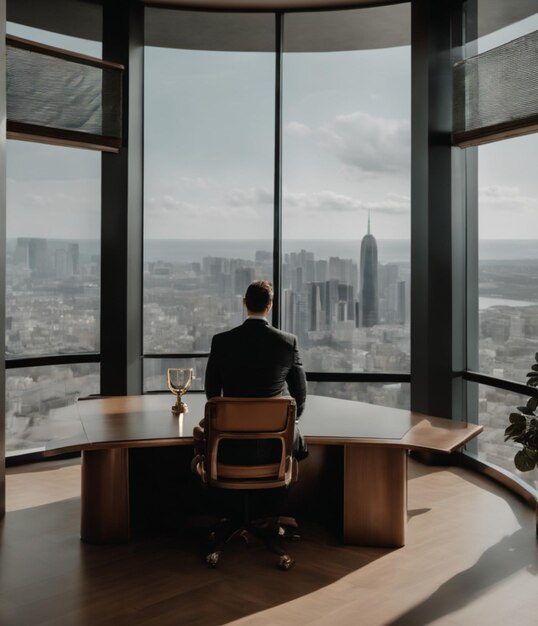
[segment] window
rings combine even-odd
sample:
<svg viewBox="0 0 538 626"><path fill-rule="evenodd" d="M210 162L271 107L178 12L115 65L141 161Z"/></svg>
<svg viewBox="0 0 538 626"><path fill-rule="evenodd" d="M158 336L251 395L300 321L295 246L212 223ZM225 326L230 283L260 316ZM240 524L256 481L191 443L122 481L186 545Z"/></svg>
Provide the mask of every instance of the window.
<svg viewBox="0 0 538 626"><path fill-rule="evenodd" d="M6 358L47 354L94 352L99 351L100 269L100 153L25 142L9 141L7 153L7 246L6 269Z"/></svg>
<svg viewBox="0 0 538 626"><path fill-rule="evenodd" d="M79 397L99 393L99 364L77 364L71 365L45 366L13 369L6 371L6 452L13 454L40 450L49 440L67 438L77 435L81 427L74 405Z"/></svg>
<svg viewBox="0 0 538 626"><path fill-rule="evenodd" d="M316 14L295 14L286 16L285 29L283 132L283 251L282 304L284 329L299 335L306 368L311 371L352 372L408 372L410 365L410 54L409 31L400 32L396 41L382 31L387 8ZM332 49L319 51L315 33L328 37ZM389 8L401 12L405 24L408 4ZM331 38L334 31L346 34L342 39ZM304 51L299 45L311 45Z"/></svg>
<svg viewBox="0 0 538 626"><path fill-rule="evenodd" d="M538 242L535 237L538 227L538 186L535 179L533 166L538 152L538 135L532 135L491 144L479 147L479 322L480 326L479 345L480 372L524 383L538 347L538 286L535 281L538 271Z"/></svg>
<svg viewBox="0 0 538 626"><path fill-rule="evenodd" d="M78 397L99 392L99 363L54 364L46 363L49 356L100 352L100 298L101 156L98 152L11 140L7 143L6 331L6 357L9 368L6 373L6 449L10 455L39 450L51 439L74 436L80 427L74 405ZM33 27L11 22L7 26L8 34L95 57L101 57L101 42L61 34L37 28L40 17L36 14L27 15L20 4L11 3L9 11L13 19L31 19ZM100 36L102 8L88 3L86 8L93 26L86 31ZM31 359L34 367L17 367L17 358ZM53 31L56 27L54 15L49 12L44 18Z"/></svg>
<svg viewBox="0 0 538 626"><path fill-rule="evenodd" d="M171 358L146 358L144 361L144 371L143 369L144 382L143 389L144 393L148 392L165 391L168 389L167 384L167 372L168 368L193 368L194 379L190 389L193 391L202 391L204 388L205 372L207 364L207 358L200 357L198 358L187 358L183 359Z"/></svg>
<svg viewBox="0 0 538 626"><path fill-rule="evenodd" d="M349 383L335 382L308 382L308 394L332 397L403 409L409 410L410 406L410 384L406 383L357 383L353 382Z"/></svg>
<svg viewBox="0 0 538 626"><path fill-rule="evenodd" d="M259 51L209 51L202 49L177 49L183 45L179 37L176 48L147 46L145 53L145 178L144 353L196 353L209 351L212 335L240 324L243 318L242 296L253 279L272 279L273 218L274 106L274 53ZM274 16L260 16L269 33L274 32ZM219 19L207 14L206 28L210 30ZM241 16L227 18L241 20Z"/></svg>
<svg viewBox="0 0 538 626"><path fill-rule="evenodd" d="M484 385L477 385L478 389L479 404L477 413L472 421L484 425L484 431L477 440L479 458L502 468L514 474L535 489L538 488L538 468L530 472L521 473L515 467L513 460L516 453L519 448L517 444L512 441L504 442L504 432L509 423L509 414L516 411L517 407L526 405L528 397Z"/></svg>

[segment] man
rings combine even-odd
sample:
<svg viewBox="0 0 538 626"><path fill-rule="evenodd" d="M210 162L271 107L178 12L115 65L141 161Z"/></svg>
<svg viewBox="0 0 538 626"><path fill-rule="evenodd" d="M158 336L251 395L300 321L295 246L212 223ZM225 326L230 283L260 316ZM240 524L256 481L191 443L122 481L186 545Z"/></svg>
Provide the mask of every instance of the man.
<svg viewBox="0 0 538 626"><path fill-rule="evenodd" d="M208 399L216 396L241 397L274 397L283 394L285 383L297 406L297 418L303 413L306 399L306 379L297 347L297 338L293 335L271 327L266 319L272 308L273 292L271 283L265 280L250 283L243 301L248 317L242 325L213 337L211 351L206 370L205 383L206 395ZM304 440L296 427L294 446L294 454L299 460L306 457L308 453Z"/></svg>

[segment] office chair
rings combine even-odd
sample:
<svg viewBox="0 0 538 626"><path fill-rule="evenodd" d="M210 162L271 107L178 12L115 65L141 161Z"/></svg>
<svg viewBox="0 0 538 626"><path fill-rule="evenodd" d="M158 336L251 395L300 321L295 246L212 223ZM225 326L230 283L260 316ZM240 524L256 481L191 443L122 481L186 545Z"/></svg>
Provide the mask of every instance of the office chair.
<svg viewBox="0 0 538 626"><path fill-rule="evenodd" d="M296 529L298 523L292 518L281 517L252 520L250 515L249 498L251 491L268 490L286 487L297 480L298 472L297 460L293 458L293 447L296 413L296 402L290 397L260 398L242 398L214 397L207 402L205 408L205 452L193 458L193 471L199 475L203 484L219 489L243 491L243 518L240 524L233 527L228 520L221 520L220 528L210 533L208 550L205 555L205 562L210 567L216 567L224 545L239 535L248 543L248 533L256 536L264 542L267 548L279 555L279 569L288 570L295 562L283 548L281 541L285 537L298 540L299 535L286 532L285 528ZM278 442L268 444L270 448L265 450L265 456L259 464L232 464L246 459L230 459L229 449L227 459L225 452L230 443L239 447L239 456L245 457L245 452L249 453L250 461L259 459L259 443L264 441Z"/></svg>

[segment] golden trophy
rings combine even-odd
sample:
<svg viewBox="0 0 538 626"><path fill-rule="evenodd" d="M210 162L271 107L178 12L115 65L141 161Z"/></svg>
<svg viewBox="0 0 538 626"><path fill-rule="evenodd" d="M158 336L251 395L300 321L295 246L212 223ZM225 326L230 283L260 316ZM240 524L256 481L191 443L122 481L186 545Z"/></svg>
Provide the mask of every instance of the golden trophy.
<svg viewBox="0 0 538 626"><path fill-rule="evenodd" d="M182 402L181 398L189 389L193 380L193 368L168 368L167 373L167 383L170 391L177 396L176 402L172 407L172 413L175 415L180 415L188 412L188 407L186 403Z"/></svg>

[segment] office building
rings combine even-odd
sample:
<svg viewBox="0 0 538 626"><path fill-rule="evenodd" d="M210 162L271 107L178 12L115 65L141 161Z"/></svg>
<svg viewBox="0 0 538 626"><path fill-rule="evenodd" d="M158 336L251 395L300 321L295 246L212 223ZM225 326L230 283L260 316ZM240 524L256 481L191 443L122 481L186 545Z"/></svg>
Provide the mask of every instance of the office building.
<svg viewBox="0 0 538 626"><path fill-rule="evenodd" d="M360 292L359 296L360 318L360 327L370 327L375 326L378 322L379 297L378 290L378 262L377 243L375 238L370 232L370 215L368 218L368 231L361 241L360 258Z"/></svg>

